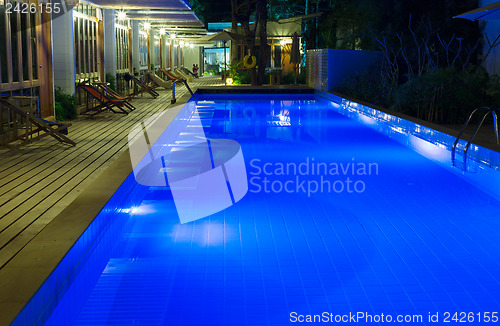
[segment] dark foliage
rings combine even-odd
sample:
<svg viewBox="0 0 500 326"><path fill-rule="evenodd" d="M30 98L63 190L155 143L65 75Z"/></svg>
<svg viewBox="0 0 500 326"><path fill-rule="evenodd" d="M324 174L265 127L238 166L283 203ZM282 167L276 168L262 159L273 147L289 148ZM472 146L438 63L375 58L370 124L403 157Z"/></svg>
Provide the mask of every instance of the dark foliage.
<svg viewBox="0 0 500 326"><path fill-rule="evenodd" d="M110 73L106 73L105 77L106 81L106 82L110 84L109 86L112 90L117 91L117 89L116 76Z"/></svg>
<svg viewBox="0 0 500 326"><path fill-rule="evenodd" d="M73 119L77 117L76 106L76 99L74 95L70 95L64 92L60 87L55 87L55 109L56 119L60 121L64 121Z"/></svg>

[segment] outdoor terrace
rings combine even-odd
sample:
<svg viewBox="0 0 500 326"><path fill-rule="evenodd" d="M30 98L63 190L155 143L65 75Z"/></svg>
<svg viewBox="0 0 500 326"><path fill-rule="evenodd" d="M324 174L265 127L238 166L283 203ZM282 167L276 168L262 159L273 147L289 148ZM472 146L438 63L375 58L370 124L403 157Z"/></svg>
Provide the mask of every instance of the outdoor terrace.
<svg viewBox="0 0 500 326"><path fill-rule="evenodd" d="M128 148L127 141L128 132L134 125L143 121L148 117L171 107L170 102L172 93L158 87L160 97L153 99L147 93L131 101L137 109L126 115L105 112L92 118L81 115L77 120L71 121L72 125L69 129L69 138L76 142L78 146L74 147L59 143L51 137L46 138L14 150L0 147L0 269L10 260L90 184L95 180ZM193 81L190 85L194 92L199 86L216 86L221 84L220 77L203 77ZM184 86L176 87L176 98L180 99L189 93Z"/></svg>

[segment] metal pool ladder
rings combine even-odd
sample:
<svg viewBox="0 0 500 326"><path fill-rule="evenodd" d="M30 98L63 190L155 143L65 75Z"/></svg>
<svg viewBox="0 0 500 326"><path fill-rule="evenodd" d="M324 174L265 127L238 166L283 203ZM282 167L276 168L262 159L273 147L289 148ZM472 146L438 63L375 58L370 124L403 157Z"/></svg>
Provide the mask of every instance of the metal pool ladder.
<svg viewBox="0 0 500 326"><path fill-rule="evenodd" d="M472 142L476 136L483 124L487 116L491 114L493 115L495 133L497 144L500 144L500 141L498 129L498 119L497 112L500 112L500 108L496 107L492 108L483 106L476 109L471 113L467 120L464 124L461 130L452 147L452 162L453 166L456 166L456 162L455 158L456 154L456 149L461 136L470 122L470 121L475 114L477 112L486 110L480 122L476 128L474 132L468 141L464 149L463 158L463 168L466 173L467 169L467 153L469 149Z"/></svg>
<svg viewBox="0 0 500 326"><path fill-rule="evenodd" d="M193 98L195 97L195 96L191 89L188 85L187 81L179 78L174 81L172 87L172 93L171 104L175 104L176 103L175 90L175 85L178 81L183 83Z"/></svg>

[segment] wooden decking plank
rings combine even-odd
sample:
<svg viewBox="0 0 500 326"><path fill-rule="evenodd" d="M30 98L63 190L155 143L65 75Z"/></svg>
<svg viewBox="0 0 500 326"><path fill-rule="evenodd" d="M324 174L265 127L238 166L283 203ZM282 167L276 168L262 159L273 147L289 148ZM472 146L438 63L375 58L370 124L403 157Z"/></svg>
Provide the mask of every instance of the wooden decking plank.
<svg viewBox="0 0 500 326"><path fill-rule="evenodd" d="M56 157L64 158L67 163L71 162L68 158L78 159L78 154L102 140L99 138L93 138L91 141L87 142L79 148L72 147L66 151L59 151L55 152L51 155L34 156L29 159L29 161L36 160L38 165L34 168L30 166L29 162L22 165L20 164L11 167L13 170L17 168L17 173L11 173L4 177L0 183L0 203L4 202L1 196L7 192L12 190L23 182L32 178L41 172L37 170L47 171L46 167L42 165L48 161L53 162ZM114 135L118 131L129 126L132 120L116 122L115 125L109 126L98 126L107 131L100 133L99 137L109 136ZM43 176L39 176L35 179L41 179ZM15 181L15 185L11 183ZM79 138L74 140L79 141Z"/></svg>
<svg viewBox="0 0 500 326"><path fill-rule="evenodd" d="M121 137L108 138L107 136L98 140L100 147L97 151L92 152L82 159L75 165L71 164L74 159L61 161L61 167L57 170L57 174L53 173L49 175L39 182L36 187L30 187L23 193L23 197L29 197L28 201L18 196L3 205L2 209L5 213L5 218L0 219L0 231L4 230L17 220L16 216L22 217L24 215L23 211L30 207L35 207L42 202L36 202L41 198L45 198L45 193L50 193L55 186L55 180L57 183L58 189L62 187L73 178L77 176L90 166L109 151L113 153L113 148L118 145L122 148L127 145L126 135L128 135L129 126L137 122L130 119L130 123L124 125L119 129L115 130ZM3 237L0 235L0 249L3 245ZM106 160L109 157L105 156Z"/></svg>
<svg viewBox="0 0 500 326"><path fill-rule="evenodd" d="M82 147L90 146L94 139L88 141L90 135L95 134L95 130L90 127L95 127L96 123L81 122L80 120L79 125L85 124L85 128L89 131L82 135L82 139L78 138L74 138L79 144L78 148L74 147L68 148L63 151L55 151L47 155L43 153L39 153L35 156L27 157L25 159L10 166L8 170L0 174L0 188L5 186L8 183L17 178L17 175L11 172L16 171L23 176L26 170L33 170L32 161L37 160L42 156L42 161L37 161L38 164L42 164L57 155L62 156L70 155L73 153L81 152ZM101 130L106 130L105 133L114 134L116 133L116 128L121 124L125 124L129 125L131 120L130 119L126 120L121 119L119 120L111 120L105 125L100 125ZM143 110L137 117L138 120L143 116L149 114ZM151 103L147 106L158 107L162 105L161 103Z"/></svg>
<svg viewBox="0 0 500 326"><path fill-rule="evenodd" d="M21 147L16 150L4 150L4 154L6 153L7 155L0 155L0 172L2 171L1 168L10 159L14 158L18 158L27 154L31 151L36 150L39 146L39 142L34 142ZM81 124L82 121L94 120L94 119L98 120L105 115L112 116L116 118L110 118L106 121L112 123L118 119L122 118L122 117L126 119L127 116L119 114L112 114L111 112L107 112L102 115L92 117L84 118L86 120L77 120L73 122L73 126L70 127L70 132L71 138L78 138L81 128L77 128L82 125ZM144 102L149 102L153 99L138 99L134 100L134 104L142 106L144 105ZM169 93L163 92L165 93L160 93L160 97L156 100L158 100L162 97L166 97L170 98ZM54 144L50 146L52 146L61 144L54 139L53 141ZM7 161L3 160L7 159Z"/></svg>
<svg viewBox="0 0 500 326"><path fill-rule="evenodd" d="M76 132L72 137L76 142L80 142L79 144L88 138L88 136L96 132L91 127L95 127L95 123L89 119L77 121L76 120L75 125ZM17 164L25 162L25 158L28 153L25 153L12 161L5 164L10 164L9 170L4 169L0 173L0 179L5 175L9 175L12 169L16 167ZM119 119L126 117L121 115L116 119L108 119L101 123L106 124L100 128L109 128L112 133L112 127L118 123L129 121L126 119ZM69 150L78 151L78 149L73 147L67 147L64 149ZM43 152L40 151L36 154L39 156L43 155ZM55 145L60 145L56 141ZM54 155L58 153L55 151ZM54 149L58 149L56 146ZM32 144L36 145L37 143ZM0 165L2 165L1 161Z"/></svg>
<svg viewBox="0 0 500 326"><path fill-rule="evenodd" d="M2 248L0 252L0 268L7 262L32 239L35 235L70 203L75 199L82 190L102 173L127 146L128 131L136 123L143 121L149 116L162 111L168 107L170 102L170 92L160 92L160 97L155 100L144 98L134 100L134 105L138 108L129 115L104 121L77 121L70 130L72 137L79 145L70 154L67 150L61 151L60 144L56 142L50 144L48 138L26 146L27 150L20 148L20 152L11 151L6 159L0 151L0 166L5 169L5 163L10 163L8 168L17 167L9 171L18 179L24 174L28 173L33 177L9 182L15 182L15 187L5 191L5 185L0 186L0 190L2 194L13 192L17 194L7 205L0 206L3 213L5 207L12 208L14 203L20 208L0 218L0 223L5 227L9 219L14 222L0 232L0 240ZM63 184L60 179L51 178L49 184L45 177L33 178L36 173L41 174L44 169L51 172L42 175L59 175L66 170ZM97 128L102 131L103 125L113 130L108 133L102 134L99 141L94 141L92 136ZM69 166L74 160L74 156L81 159L77 164L79 171L75 171ZM215 79L202 81L194 84L210 85L214 84ZM182 97L188 90L183 87L178 89L177 96ZM42 158L48 158L43 165L39 164ZM93 149L92 153L84 155L89 149ZM8 198L1 195L0 202ZM45 189L40 191L36 189Z"/></svg>

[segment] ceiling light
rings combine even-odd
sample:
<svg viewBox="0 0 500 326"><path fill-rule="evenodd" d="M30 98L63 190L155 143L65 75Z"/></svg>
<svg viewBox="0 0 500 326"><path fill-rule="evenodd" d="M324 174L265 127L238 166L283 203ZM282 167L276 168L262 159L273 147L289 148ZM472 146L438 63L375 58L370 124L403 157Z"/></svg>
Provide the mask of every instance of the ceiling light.
<svg viewBox="0 0 500 326"><path fill-rule="evenodd" d="M117 15L118 20L122 21L126 19L126 13L123 11L119 11Z"/></svg>

